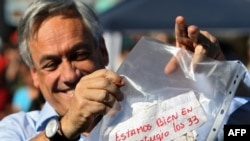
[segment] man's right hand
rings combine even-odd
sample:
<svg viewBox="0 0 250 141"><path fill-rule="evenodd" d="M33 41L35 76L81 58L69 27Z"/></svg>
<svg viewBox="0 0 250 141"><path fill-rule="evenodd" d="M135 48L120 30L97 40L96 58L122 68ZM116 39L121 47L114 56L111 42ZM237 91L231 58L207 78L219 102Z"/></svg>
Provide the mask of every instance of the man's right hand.
<svg viewBox="0 0 250 141"><path fill-rule="evenodd" d="M71 104L68 110L65 115L61 119L61 131L63 135L70 139L72 139L78 136L82 133L88 134L93 128L97 124L96 121L97 119L99 122L99 117L108 113L113 106L115 102L123 99L123 95L120 90L120 86L124 86L124 82L121 76L114 72L106 69L101 69L103 70L98 70L90 74L83 77L78 83L75 89L73 98L71 100Z"/></svg>

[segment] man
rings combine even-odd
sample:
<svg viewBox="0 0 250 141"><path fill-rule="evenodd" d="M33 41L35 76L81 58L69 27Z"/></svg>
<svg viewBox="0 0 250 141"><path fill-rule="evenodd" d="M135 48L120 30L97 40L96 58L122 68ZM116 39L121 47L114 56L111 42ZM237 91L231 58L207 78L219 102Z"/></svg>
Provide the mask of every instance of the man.
<svg viewBox="0 0 250 141"><path fill-rule="evenodd" d="M91 131L101 118L104 115L110 110L115 102L123 99L123 95L119 88L126 85L120 75L112 71L104 68L108 63L108 55L102 33L102 28L95 14L83 2L83 0L34 0L24 14L19 26L19 48L22 57L29 67L35 86L40 89L46 101L41 111L34 111L26 113L20 112L9 116L2 120L0 124L0 139L6 141L20 141L29 140L36 141L61 140L65 141L72 140L83 140ZM222 59L223 55L215 38L207 32L198 30L197 26L189 26L187 29L184 17L178 16L176 19L175 31L176 35L176 44L178 47L185 48L192 51L196 54L206 55L218 59ZM174 65L169 65L165 71L168 73L175 69ZM200 58L195 58L198 62Z"/></svg>

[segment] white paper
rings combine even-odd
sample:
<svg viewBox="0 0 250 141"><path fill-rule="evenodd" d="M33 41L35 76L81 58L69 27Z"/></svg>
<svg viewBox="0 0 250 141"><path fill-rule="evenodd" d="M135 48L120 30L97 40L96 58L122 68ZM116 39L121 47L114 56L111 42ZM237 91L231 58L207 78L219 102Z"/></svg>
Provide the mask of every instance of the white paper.
<svg viewBox="0 0 250 141"><path fill-rule="evenodd" d="M151 103L149 102L137 102L132 105L133 113L132 117L125 121L118 124L111 132L109 137L109 141L140 141L163 140L171 140L176 138L202 125L207 119L205 114L194 93L190 92L188 93L184 93L170 99L162 101L155 101Z"/></svg>

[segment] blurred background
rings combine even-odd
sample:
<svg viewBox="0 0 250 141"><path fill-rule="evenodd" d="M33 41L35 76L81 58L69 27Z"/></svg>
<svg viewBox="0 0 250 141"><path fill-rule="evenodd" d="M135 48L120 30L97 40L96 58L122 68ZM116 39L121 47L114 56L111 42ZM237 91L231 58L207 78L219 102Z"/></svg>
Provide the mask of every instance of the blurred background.
<svg viewBox="0 0 250 141"><path fill-rule="evenodd" d="M250 70L250 7L250 0L212 0L208 1L186 0L86 0L86 2L98 15L105 30L104 36L110 56L110 63L108 68L116 70L120 64L139 39L143 36L149 36L169 44L174 45L174 25L176 16L181 15L185 17L188 24L195 24L203 30L207 30L218 38L222 48L228 60L241 60ZM0 88L0 119L6 115L21 110L28 111L32 109L39 109L44 101L39 91L33 87L28 75L26 66L20 59L17 48L18 44L17 27L20 17L28 5L33 0L0 0L0 7L0 73L1 77Z"/></svg>

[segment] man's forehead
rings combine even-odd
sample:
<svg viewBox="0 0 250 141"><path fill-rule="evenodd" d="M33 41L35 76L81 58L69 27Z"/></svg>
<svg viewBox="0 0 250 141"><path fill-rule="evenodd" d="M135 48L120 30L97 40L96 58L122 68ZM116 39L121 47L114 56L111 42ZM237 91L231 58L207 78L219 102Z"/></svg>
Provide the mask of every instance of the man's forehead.
<svg viewBox="0 0 250 141"><path fill-rule="evenodd" d="M55 30L59 28L61 26L65 26L67 24L71 24L75 26L80 30L84 28L88 28L82 19L78 16L73 16L71 17L67 15L58 14L60 15L53 15L39 20L35 21L31 28L31 34L29 35L29 39L33 39L38 37L39 32L43 32L45 34L50 31L54 29Z"/></svg>
<svg viewBox="0 0 250 141"><path fill-rule="evenodd" d="M92 32L89 32L88 28L83 25L80 19L76 18L65 18L61 16L57 16L50 19L44 22L40 27L37 32L36 37L28 41L31 48L35 47L39 50L41 47L45 49L46 48L50 50L54 50L56 49L63 50L68 49L80 43L83 44L87 44L91 46L93 46L95 43L94 39L91 33Z"/></svg>

